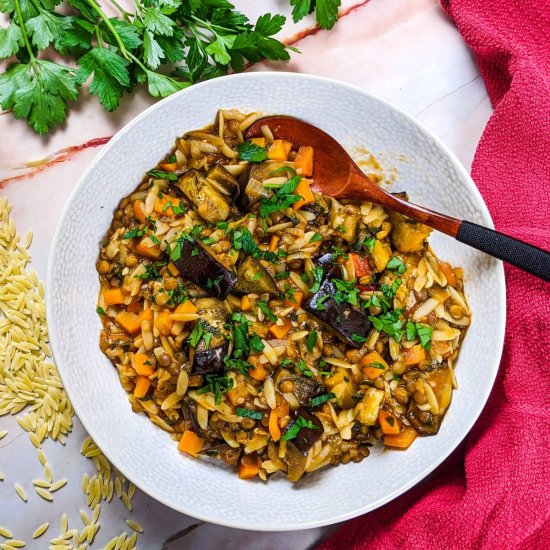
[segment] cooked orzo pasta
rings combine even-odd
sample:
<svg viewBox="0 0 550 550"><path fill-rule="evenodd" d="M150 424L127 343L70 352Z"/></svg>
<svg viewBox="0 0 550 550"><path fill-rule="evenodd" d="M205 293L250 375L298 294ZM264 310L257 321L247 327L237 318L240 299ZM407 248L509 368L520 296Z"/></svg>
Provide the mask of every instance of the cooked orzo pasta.
<svg viewBox="0 0 550 550"><path fill-rule="evenodd" d="M193 456L215 457L238 468L240 478L266 478L280 471L291 481L329 465L361 461L378 441L392 448L407 449L418 435L436 435L456 385L453 368L471 316L464 294L462 270L439 260L426 242L431 229L372 203L333 199L311 191L315 150L274 138L268 126L263 128L264 137L244 141L243 134L258 115L220 110L213 125L177 138L175 147L119 205L96 262L101 282L98 309L104 324L99 345L117 369L134 411L146 413L155 424L169 432L181 451Z"/></svg>

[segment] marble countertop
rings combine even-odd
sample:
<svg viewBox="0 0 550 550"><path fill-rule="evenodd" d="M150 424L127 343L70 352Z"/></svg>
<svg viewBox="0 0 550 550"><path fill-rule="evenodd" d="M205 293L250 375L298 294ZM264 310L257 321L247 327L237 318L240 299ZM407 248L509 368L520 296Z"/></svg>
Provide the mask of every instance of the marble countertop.
<svg viewBox="0 0 550 550"><path fill-rule="evenodd" d="M343 0L340 20L332 31L317 31L311 18L294 25L290 19L280 36L300 49L287 64L264 63L253 66L250 71L292 71L316 74L345 81L380 95L414 115L438 135L469 170L477 143L492 111L485 88L472 54L436 0L391 0L349 1ZM46 138L39 138L22 122L5 113L0 113L0 196L6 196L13 206L12 215L20 236L33 228L34 238L31 250L33 265L41 278L45 279L49 251L56 224L68 196L86 167L109 137L154 101L144 93L126 97L118 112L109 116L92 98L83 96L63 127ZM43 446L56 476L69 479L67 485L57 492L53 502L47 503L32 491L32 480L42 475L42 469L29 438L12 416L0 418L0 431L8 429L8 435L0 440L0 468L6 479L0 482L0 525L8 528L30 548L47 548L49 539L58 534L61 515L66 511L70 526L82 527L78 511L87 507L81 487L83 473L95 474L91 461L80 455L80 447L87 434L77 419L65 446L47 441ZM184 549L244 548L258 550L291 548L297 550L309 548L331 532L336 526L295 532L264 533L235 530L201 522L168 509L138 490L133 500L134 510L130 514L118 498L102 505L99 531L91 548L101 548L114 536L130 529L123 520L132 519L143 525L144 533L139 535L137 546L144 549ZM259 2L236 0L235 4L252 18L267 11L290 14L287 0L266 0ZM48 533L36 541L31 540L32 531L45 520L52 523ZM14 482L21 483L30 495L25 504L14 492Z"/></svg>

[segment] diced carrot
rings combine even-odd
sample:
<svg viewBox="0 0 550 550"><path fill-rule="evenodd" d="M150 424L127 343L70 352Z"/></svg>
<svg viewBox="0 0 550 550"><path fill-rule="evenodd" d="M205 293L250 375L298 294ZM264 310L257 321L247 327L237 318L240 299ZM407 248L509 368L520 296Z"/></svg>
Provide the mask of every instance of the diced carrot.
<svg viewBox="0 0 550 550"><path fill-rule="evenodd" d="M269 418L269 431L271 436L274 441L278 441L281 437L281 431L278 423L279 415L275 409L271 411Z"/></svg>
<svg viewBox="0 0 550 550"><path fill-rule="evenodd" d="M141 310L142 306L142 302L140 301L134 301L129 304L126 309L130 312L133 313L139 314Z"/></svg>
<svg viewBox="0 0 550 550"><path fill-rule="evenodd" d="M173 262L170 262L167 266L166 268L171 276L174 277L180 274L179 270L177 268Z"/></svg>
<svg viewBox="0 0 550 550"><path fill-rule="evenodd" d="M151 385L149 378L145 376L136 376L136 382L134 390L134 396L139 399L145 397Z"/></svg>
<svg viewBox="0 0 550 550"><path fill-rule="evenodd" d="M103 295L104 301L106 305L116 305L124 303L124 294L120 288L111 288L106 290L105 290Z"/></svg>
<svg viewBox="0 0 550 550"><path fill-rule="evenodd" d="M192 301L188 300L186 300L186 301L178 305L175 309L175 313L180 314L192 314L197 312L197 308Z"/></svg>
<svg viewBox="0 0 550 550"><path fill-rule="evenodd" d="M271 252L275 252L275 251L280 240L280 237L276 236L277 235L272 235L269 246L268 251Z"/></svg>
<svg viewBox="0 0 550 550"><path fill-rule="evenodd" d="M147 237L143 238L135 247L135 251L139 254L148 258L156 259L160 256L161 252L158 246L154 245L151 240ZM149 245L151 242L152 246Z"/></svg>
<svg viewBox="0 0 550 550"><path fill-rule="evenodd" d="M381 409L378 415L378 419L383 433L387 435L395 435L399 434L400 430L399 424L397 419L394 415L389 412L385 410Z"/></svg>
<svg viewBox="0 0 550 550"><path fill-rule="evenodd" d="M135 353L133 359L133 367L137 374L143 376L151 376L154 372L154 368L152 364L148 355L144 353Z"/></svg>
<svg viewBox="0 0 550 550"><path fill-rule="evenodd" d="M292 148L292 143L288 141L280 139L275 139L270 146L268 150L268 158L271 160L286 161L290 152Z"/></svg>
<svg viewBox="0 0 550 550"><path fill-rule="evenodd" d="M145 223L146 219L145 211L144 206L144 202L139 200L134 201L133 209L134 215L141 223Z"/></svg>
<svg viewBox="0 0 550 550"><path fill-rule="evenodd" d="M159 166L160 169L164 171L171 172L175 171L177 168L177 163L161 163Z"/></svg>
<svg viewBox="0 0 550 550"><path fill-rule="evenodd" d="M408 366L411 365L415 365L426 359L426 352L424 348L419 344L418 344L410 348L404 350L402 354L404 364Z"/></svg>
<svg viewBox="0 0 550 550"><path fill-rule="evenodd" d="M259 468L257 464L243 464L242 462L239 464L238 475L240 479L250 479L256 476L259 472Z"/></svg>
<svg viewBox="0 0 550 550"><path fill-rule="evenodd" d="M241 300L241 310L244 311L248 311L252 308L252 304L251 301L248 296L243 296Z"/></svg>
<svg viewBox="0 0 550 550"><path fill-rule="evenodd" d="M252 378L259 381L263 381L269 374L268 370L266 369L264 365L258 362L252 369L249 369L249 373Z"/></svg>
<svg viewBox="0 0 550 550"><path fill-rule="evenodd" d="M384 438L384 444L388 446L404 449L408 448L410 446L417 436L417 433L415 429L411 427L405 427L403 431L396 435L386 435Z"/></svg>
<svg viewBox="0 0 550 550"><path fill-rule="evenodd" d="M304 294L301 290L296 290L291 298L286 299L283 301L283 305L287 307L292 307L295 309L299 309L301 306L303 300Z"/></svg>
<svg viewBox="0 0 550 550"><path fill-rule="evenodd" d="M446 262L440 262L439 266L441 271L445 276L447 280L447 282L450 286L455 287L457 283L457 277L450 264Z"/></svg>
<svg viewBox="0 0 550 550"><path fill-rule="evenodd" d="M173 320L170 317L171 312L165 309L158 313L156 317L154 322L155 326L161 334L166 335L170 335L173 324Z"/></svg>
<svg viewBox="0 0 550 550"><path fill-rule="evenodd" d="M125 331L131 334L134 334L140 331L140 324L138 321L138 316L134 313L123 311L116 315L115 320Z"/></svg>
<svg viewBox="0 0 550 550"><path fill-rule="evenodd" d="M313 155L314 151L312 146L300 146L294 160L295 168L297 170L301 169L301 175L306 176L313 176Z"/></svg>
<svg viewBox="0 0 550 550"><path fill-rule="evenodd" d="M154 209L155 212L172 217L175 217L175 214L172 209L172 205L177 206L181 206L181 202L178 198L165 194L161 198L157 198L155 202Z"/></svg>
<svg viewBox="0 0 550 550"><path fill-rule="evenodd" d="M202 450L204 443L204 438L200 437L194 432L190 430L185 430L180 439L178 446L179 450L188 454L194 457L198 456L199 452Z"/></svg>
<svg viewBox="0 0 550 550"><path fill-rule="evenodd" d="M299 195L303 198L293 204L293 208L298 211L303 205L312 203L316 202L313 193L310 188L309 184L306 180L302 178L299 183L294 192L294 194Z"/></svg>
<svg viewBox="0 0 550 550"><path fill-rule="evenodd" d="M350 253L349 256L354 265L355 275L357 279L367 276L372 278L373 272L368 259L366 256L361 256L356 253Z"/></svg>
<svg viewBox="0 0 550 550"><path fill-rule="evenodd" d="M138 321L140 326L143 321L149 321L151 324L153 321L153 313L152 309L149 308L142 311L138 314Z"/></svg>
<svg viewBox="0 0 550 550"><path fill-rule="evenodd" d="M363 372L369 379L374 380L383 373L390 368L388 364L382 357L378 352L372 351L366 355L361 359L360 363L363 368Z"/></svg>
<svg viewBox="0 0 550 550"><path fill-rule="evenodd" d="M258 146L265 148L266 142L266 141L264 137L257 137L259 138L254 138L250 139L251 142Z"/></svg>
<svg viewBox="0 0 550 550"><path fill-rule="evenodd" d="M282 339L290 330L292 326L291 321L287 319L282 325L278 325L274 324L269 328L269 332L277 339Z"/></svg>

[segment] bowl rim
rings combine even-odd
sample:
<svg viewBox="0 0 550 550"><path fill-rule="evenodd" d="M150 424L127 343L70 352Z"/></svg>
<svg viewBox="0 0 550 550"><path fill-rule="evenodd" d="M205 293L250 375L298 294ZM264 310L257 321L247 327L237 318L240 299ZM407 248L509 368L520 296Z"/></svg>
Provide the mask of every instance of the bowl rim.
<svg viewBox="0 0 550 550"><path fill-rule="evenodd" d="M336 79L304 73L298 73L287 71L264 71L227 75L192 85L155 103L140 113L115 133L109 141L93 159L84 171L68 197L57 224L51 246L48 260L45 295L46 303L46 314L52 357L57 367L56 351L63 346L57 338L58 330L52 311L53 296L51 294L55 254L65 218L71 209L73 202L96 165L116 142L124 138L129 129L162 105L183 96L191 90L195 91L208 86L213 82L230 79L250 80L263 79L292 79L326 83L365 95L395 111L432 140L451 162L469 193L473 194L484 206L485 210L482 215L487 226L494 230L494 224L486 204L467 170L446 144L423 123L405 110L379 95L359 87ZM495 337L499 349L498 360L491 383L484 388L481 398L472 406L473 414L470 421L464 424L463 435L444 456L431 463L412 479L391 493L363 507L325 519L303 522L298 524L288 523L274 525L269 523L256 523L252 526L244 522L226 521L221 517L214 517L197 512L184 503L175 503L166 498L153 487L147 486L146 490L132 474L128 475L124 465L115 464L109 456L108 444L102 451L123 475L148 495L167 507L199 520L231 528L266 532L295 531L326 526L345 521L373 511L397 498L420 482L450 456L468 435L484 409L497 377L503 351L507 311L505 279L503 264L499 259L495 265L497 284L496 302L500 304L498 315L498 324L495 328ZM95 431L86 414L71 400L75 413L86 431L101 448L95 436ZM58 369L61 380L65 387L63 369Z"/></svg>

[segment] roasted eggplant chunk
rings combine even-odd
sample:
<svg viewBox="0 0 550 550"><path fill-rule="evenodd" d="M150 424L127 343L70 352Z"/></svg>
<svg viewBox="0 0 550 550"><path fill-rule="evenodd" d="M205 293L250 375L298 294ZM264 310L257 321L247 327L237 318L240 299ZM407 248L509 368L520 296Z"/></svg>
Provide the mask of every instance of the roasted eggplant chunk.
<svg viewBox="0 0 550 550"><path fill-rule="evenodd" d="M362 344L353 340L354 334L364 338L368 336L372 328L372 324L366 315L349 304L345 302L337 304L333 297L336 292L336 288L333 282L328 278L323 281L320 288L306 303L304 307L306 311L314 316L326 326L334 331L338 338L348 345L358 349L360 348Z"/></svg>
<svg viewBox="0 0 550 550"><path fill-rule="evenodd" d="M309 412L303 408L299 408L293 415L286 427L284 433L288 433L296 423L300 417L304 420L311 423L316 426L316 428L312 428L304 426L300 428L295 437L289 441L289 447L292 445L296 447L301 454L305 456L318 439L323 435L324 431L322 423L317 416Z"/></svg>
<svg viewBox="0 0 550 550"><path fill-rule="evenodd" d="M223 195L208 182L207 178L200 174L199 170L191 169L183 174L173 185L173 186L181 191L191 202L200 216L206 221L210 223L215 223L226 220L230 213L230 197Z"/></svg>
<svg viewBox="0 0 550 550"><path fill-rule="evenodd" d="M207 179L216 183L215 185L221 193L234 199L239 195L240 191L239 183L227 169L222 164L216 164L207 172Z"/></svg>
<svg viewBox="0 0 550 550"><path fill-rule="evenodd" d="M199 318L198 322L203 323L203 329L211 335L207 348L205 338L201 339L194 351L191 374L214 374L224 371L224 359L227 354L229 348L229 344L226 338L227 334L227 330L224 326L227 316L227 312L222 301L215 298L201 298L196 300L197 311Z"/></svg>
<svg viewBox="0 0 550 550"><path fill-rule="evenodd" d="M237 277L234 272L229 269L216 259L212 255L200 241L192 237L191 240L185 240L182 244L181 253L181 257L174 262L182 277L187 279L196 284L205 290L210 294L220 299L225 299L232 290L237 281Z"/></svg>
<svg viewBox="0 0 550 550"><path fill-rule="evenodd" d="M254 293L258 294L267 293L271 296L275 296L278 290L275 282L273 278L265 268L261 264L259 260L248 255L238 266L237 271L237 281L233 291L238 294L245 294Z"/></svg>

